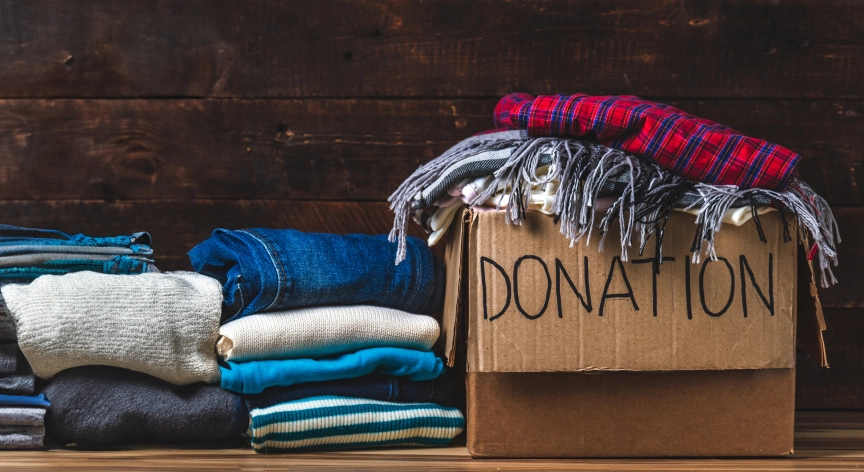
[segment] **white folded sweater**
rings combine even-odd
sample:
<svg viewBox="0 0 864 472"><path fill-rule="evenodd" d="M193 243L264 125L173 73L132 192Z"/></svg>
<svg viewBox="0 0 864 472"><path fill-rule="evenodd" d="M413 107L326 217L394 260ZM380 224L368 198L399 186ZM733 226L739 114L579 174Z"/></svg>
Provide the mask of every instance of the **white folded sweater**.
<svg viewBox="0 0 864 472"><path fill-rule="evenodd" d="M428 351L439 337L439 324L433 317L413 314L394 309L371 306L321 306L250 315L230 322L221 327L217 350L226 360L239 361L270 359L284 359L304 357L314 358L374 347L396 347Z"/></svg>
<svg viewBox="0 0 864 472"><path fill-rule="evenodd" d="M86 271L57 276L49 275L41 276L28 285L7 285L2 288L2 295L17 326L18 344L38 377L48 378L65 369L88 365L108 365L137 371L180 385L202 381L212 383L219 381L220 373L214 346L217 341L222 301L222 287L216 279L190 272L149 273L132 275L110 275Z"/></svg>

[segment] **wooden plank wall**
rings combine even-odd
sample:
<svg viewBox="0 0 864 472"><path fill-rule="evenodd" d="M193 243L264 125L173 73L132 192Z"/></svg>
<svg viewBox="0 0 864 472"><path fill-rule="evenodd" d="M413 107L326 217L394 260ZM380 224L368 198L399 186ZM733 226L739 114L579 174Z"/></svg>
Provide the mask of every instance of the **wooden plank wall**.
<svg viewBox="0 0 864 472"><path fill-rule="evenodd" d="M491 126L491 110L498 97L508 92L630 94L663 101L793 149L805 156L798 173L835 206L842 233L840 286L821 292L828 323L829 370L819 370L802 358L798 380L798 407L804 409L864 409L864 289L859 291L864 211L864 101L864 3L838 0L738 1L587 1L419 0L291 1L141 0L134 2L82 0L0 0L0 214L4 223L104 234L150 230L162 269L188 269L185 252L216 227L288 226L306 230L342 232L386 232L391 224L385 197L414 169L461 139Z"/></svg>

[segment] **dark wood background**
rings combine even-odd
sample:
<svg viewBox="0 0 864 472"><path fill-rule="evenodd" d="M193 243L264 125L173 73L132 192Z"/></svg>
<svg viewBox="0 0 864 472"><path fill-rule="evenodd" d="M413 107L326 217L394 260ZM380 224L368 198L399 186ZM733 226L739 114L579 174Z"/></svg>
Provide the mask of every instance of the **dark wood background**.
<svg viewBox="0 0 864 472"><path fill-rule="evenodd" d="M464 1L460 0L250 1L182 0L92 1L0 0L0 220L5 223L103 235L149 230L161 269L189 269L185 253L217 227L291 227L312 231L381 233L392 225L385 199L412 170L463 138L491 127L491 111L498 97L509 92L631 94L668 103L802 153L799 175L834 205L842 235L840 285L821 293L829 329L826 333L830 369L819 370L802 355L798 371L799 409L864 409L864 277L856 271L864 265L864 154L864 2L815 0L759 1Z"/></svg>

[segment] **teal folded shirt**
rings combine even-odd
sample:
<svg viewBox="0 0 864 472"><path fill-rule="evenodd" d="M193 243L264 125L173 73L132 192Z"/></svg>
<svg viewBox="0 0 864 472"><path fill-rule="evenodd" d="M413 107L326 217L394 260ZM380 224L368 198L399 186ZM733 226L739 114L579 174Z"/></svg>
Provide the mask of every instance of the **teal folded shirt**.
<svg viewBox="0 0 864 472"><path fill-rule="evenodd" d="M378 347L332 357L320 359L263 360L246 362L227 361L227 366L221 366L221 387L227 390L244 394L258 394L268 387L287 386L308 382L353 378L375 373L407 378L412 381L423 381L435 379L444 371L443 362L430 351L420 351L400 348Z"/></svg>
<svg viewBox="0 0 864 472"><path fill-rule="evenodd" d="M2 394L0 397L0 407L13 406L25 406L46 407L50 406L50 402L46 400L44 394L40 394L35 396L26 396L8 395Z"/></svg>

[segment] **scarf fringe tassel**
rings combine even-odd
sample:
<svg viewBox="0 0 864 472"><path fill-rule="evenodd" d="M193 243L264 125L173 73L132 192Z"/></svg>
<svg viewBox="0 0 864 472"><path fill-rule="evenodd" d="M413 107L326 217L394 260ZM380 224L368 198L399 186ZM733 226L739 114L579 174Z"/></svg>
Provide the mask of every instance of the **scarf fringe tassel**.
<svg viewBox="0 0 864 472"><path fill-rule="evenodd" d="M542 186L556 180L559 186L552 210L560 224L560 231L573 245L583 239L589 245L595 226L600 234L599 250L603 250L610 227L617 221L620 229L621 260L626 261L634 240L638 241L638 253L642 254L652 234L657 238L655 256L661 263L664 228L672 208L701 208L696 220L697 229L691 249L694 263L699 263L702 254L716 260L714 241L727 209L751 205L760 240L766 242L755 206L770 206L779 210L784 226L784 241L791 241L785 211L798 218L800 237L805 240L808 233L818 252L818 264L821 274L821 286L827 287L837 282L830 266L837 266L836 244L841 241L836 222L828 204L804 182L793 180L783 192L694 183L627 153L600 145L571 139L551 138L528 138L520 131L475 136L458 144L439 157L422 166L398 188L389 200L395 213L394 226L389 235L390 241L398 241L397 264L405 258L406 226L413 209L426 203L417 201L417 195L452 165L482 152L513 148L510 158L494 175L494 180L488 188L468 203L470 207L482 204L501 189L511 195L505 208L506 222L519 225L523 223L532 187ZM599 218L593 206L602 193L618 195L613 205ZM550 163L549 173L538 177L536 171L541 164Z"/></svg>

